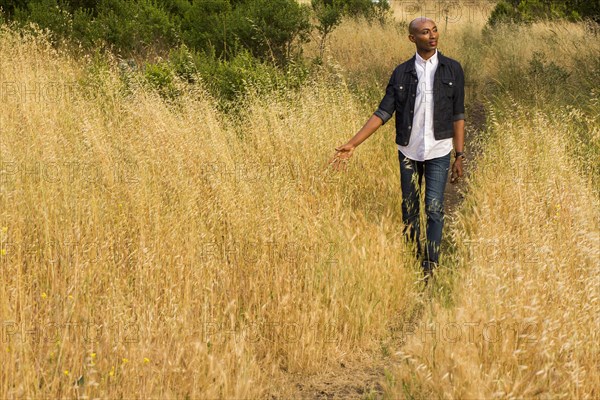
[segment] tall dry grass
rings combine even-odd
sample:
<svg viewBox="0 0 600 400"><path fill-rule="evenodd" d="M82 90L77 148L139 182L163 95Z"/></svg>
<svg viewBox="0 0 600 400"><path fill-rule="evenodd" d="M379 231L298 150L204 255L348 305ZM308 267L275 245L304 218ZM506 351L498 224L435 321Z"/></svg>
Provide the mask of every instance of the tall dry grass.
<svg viewBox="0 0 600 400"><path fill-rule="evenodd" d="M280 386L288 374L308 374L325 370L379 347L394 316L415 304L417 268L404 246L397 213L400 203L394 149L382 147L383 136L369 144L369 157L358 156L346 175L329 173L325 166L336 145L357 129L364 113L340 79L316 81L289 96L248 99L242 114L232 118L216 111L210 98L199 89L190 89L177 103L169 104L141 85L124 86L116 67L92 60L76 60L51 48L44 39L3 29L0 34L0 79L2 83L0 196L2 361L0 376L0 397L64 397L257 398L272 394L289 397L295 388Z"/></svg>
<svg viewBox="0 0 600 400"><path fill-rule="evenodd" d="M213 100L199 88L181 87L186 94L179 101L168 103L133 80L128 87L120 77L116 62L74 59L53 49L42 39L4 29L0 32L0 318L2 322L0 397L289 397L297 395L288 378L333 370L366 354L384 354L400 348L404 357L387 392L394 397L598 397L598 195L593 192L598 162L592 162L598 148L597 91L584 106L561 107L558 93L544 109L544 91L533 92L534 102L525 102L517 74L526 70L534 49L544 51L549 60L572 72L577 65L586 74L573 79L588 88L587 72L579 62L586 33L578 24L540 24L484 36L481 22L464 19L441 32L440 50L463 63L471 91L481 93L492 82L499 100L515 89L515 97L490 104L492 127L482 142L485 151L473 172L464 206L445 232L454 242L444 256L444 266L421 320L413 319L424 302L414 281L420 275L411 253L401 238L400 195L392 124L388 124L357 151L346 174L333 174L324 167L335 148L358 129L376 106L359 102L345 82L354 75L355 84L383 88L393 67L415 52L397 25L367 25L346 20L332 35L328 61L337 71L309 83L297 93L248 97L239 115L223 114L215 109ZM405 344L391 343L399 327ZM588 149L571 157L563 149ZM597 45L588 41L587 51L598 53ZM537 43L522 38L542 37Z"/></svg>
<svg viewBox="0 0 600 400"><path fill-rule="evenodd" d="M388 394L395 398L597 398L600 393L600 349L598 331L600 324L600 232L598 180L600 129L597 85L592 82L599 73L600 47L585 40L589 35L581 25L565 23L541 23L530 26L490 32L481 47L481 89L488 82L494 86L486 106L488 130L475 140L482 152L470 177L468 191L461 209L452 219L449 230L454 246L446 267L440 271L432 302L425 310L421 320L404 322L401 334L406 343L398 352L399 364ZM546 67L531 73L535 52L543 53ZM549 80L558 67L571 75L565 80ZM450 299L435 292L451 286ZM518 41L524 37L536 37L536 41Z"/></svg>
<svg viewBox="0 0 600 400"><path fill-rule="evenodd" d="M598 264L600 256L600 221L598 217L599 201L594 189L580 173L579 165L564 149L576 121L568 111L560 114L561 123L557 124L539 111L527 109L508 99L500 106L511 110L511 119L499 119L491 107L491 127L494 137L488 141L474 173L463 209L453 224L452 233L456 242L457 268L454 272L454 307L447 308L436 300L421 321L403 328L407 344L399 353L402 359L398 367L398 381L393 392L395 397L440 398L597 398L600 392L600 338L597 333L600 322L600 278ZM449 270L442 273L447 279ZM596 136L600 130L596 124Z"/></svg>
<svg viewBox="0 0 600 400"><path fill-rule="evenodd" d="M452 245L431 292L431 303L426 303L420 320L406 313L397 324L398 368L387 380L386 395L391 398L597 398L600 392L599 347L600 240L599 199L600 115L597 83L600 47L582 23L544 22L526 26L497 27L494 31L483 30L484 18L468 23L464 20L441 30L440 51L460 61L467 77L467 97L470 102L485 100L489 129L473 138L470 113L467 117L467 150L483 148L483 155L467 166L471 174L463 206L447 227ZM386 83L384 72L415 53L400 26L380 26L348 21L332 34L329 61L356 75L361 82L379 81L382 89ZM567 80L553 79L552 70L567 72ZM542 60L546 68L533 69L534 62Z"/></svg>

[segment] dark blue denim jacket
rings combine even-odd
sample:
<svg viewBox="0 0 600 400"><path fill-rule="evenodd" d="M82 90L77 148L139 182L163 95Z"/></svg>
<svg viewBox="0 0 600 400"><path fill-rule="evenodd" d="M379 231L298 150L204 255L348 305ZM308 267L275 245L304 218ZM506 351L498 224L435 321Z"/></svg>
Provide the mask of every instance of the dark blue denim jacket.
<svg viewBox="0 0 600 400"><path fill-rule="evenodd" d="M434 126L434 136L436 140L452 138L454 133L453 122L464 119L464 72L459 62L443 55L438 50L438 66L434 75L434 86L433 90L434 104L433 122ZM415 65L415 55L411 59L397 66L392 74L386 89L386 93L374 114L381 118L384 124L391 118L393 113L396 112L396 143L403 146L408 145L411 132L418 80Z"/></svg>

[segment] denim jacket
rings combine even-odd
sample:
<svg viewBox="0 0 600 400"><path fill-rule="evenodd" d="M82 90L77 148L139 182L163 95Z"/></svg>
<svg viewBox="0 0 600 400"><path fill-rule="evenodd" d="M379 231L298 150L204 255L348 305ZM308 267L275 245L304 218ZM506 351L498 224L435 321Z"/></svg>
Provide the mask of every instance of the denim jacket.
<svg viewBox="0 0 600 400"><path fill-rule="evenodd" d="M438 66L434 75L434 86L433 90L434 104L433 122L434 126L434 136L436 140L452 138L454 133L453 122L464 119L464 72L459 62L443 55L438 50ZM396 144L404 146L408 145L411 132L418 80L415 65L415 55L411 59L397 66L392 74L386 89L386 93L374 114L381 118L384 124L391 118L393 113L396 112Z"/></svg>

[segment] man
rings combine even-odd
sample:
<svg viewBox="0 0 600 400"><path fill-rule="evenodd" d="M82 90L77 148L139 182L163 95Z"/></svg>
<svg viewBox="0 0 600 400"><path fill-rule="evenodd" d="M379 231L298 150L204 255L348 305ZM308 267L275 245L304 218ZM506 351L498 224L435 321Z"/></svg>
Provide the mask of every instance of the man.
<svg viewBox="0 0 600 400"><path fill-rule="evenodd" d="M408 238L416 243L418 257L421 257L426 282L434 268L438 263L444 218L443 199L453 145L455 150L455 158L452 167L451 183L456 183L459 177L463 177L464 115L464 75L461 65L456 61L441 54L437 49L439 34L436 24L431 19L420 17L409 23L409 40L416 45L416 54L411 59L396 67L386 88L386 93L374 114L358 132L345 144L337 148L332 164L337 168L349 159L356 148L396 113L396 141L399 159L402 197L402 216ZM420 186L425 174L425 211L427 216L426 243L423 250L420 242L419 211Z"/></svg>

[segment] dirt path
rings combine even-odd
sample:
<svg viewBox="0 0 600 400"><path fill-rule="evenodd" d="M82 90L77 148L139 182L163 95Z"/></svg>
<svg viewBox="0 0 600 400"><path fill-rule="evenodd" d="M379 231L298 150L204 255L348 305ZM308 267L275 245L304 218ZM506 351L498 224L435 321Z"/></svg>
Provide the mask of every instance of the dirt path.
<svg viewBox="0 0 600 400"><path fill-rule="evenodd" d="M386 356L383 351L339 363L340 365L318 374L311 376L290 376L287 383L293 386L292 391L296 392L295 398L320 400L325 399L380 399L384 397L387 371L391 371L397 363L392 354L396 352L393 348ZM475 162L473 162L480 150L470 145L472 138L476 137L486 126L485 107L480 103L476 103L471 108L469 114L470 118L466 122L466 129L465 148L468 155L467 176ZM448 181L445 192L445 213L450 218L458 208L464 198L465 183L464 179L458 184L452 184ZM410 315L404 317L414 324L419 321L428 300L425 296L417 302ZM402 337L392 337L391 342L396 348L403 345ZM279 396L272 396L273 400ZM401 332L401 327L397 330Z"/></svg>
<svg viewBox="0 0 600 400"><path fill-rule="evenodd" d="M469 120L466 121L465 151L467 156L466 169L467 176L471 172L476 158L481 150L472 145L473 138L480 134L486 127L486 121L485 108L482 103L475 103L469 111ZM465 188L464 178L459 184L451 184L449 178L445 190L444 198L445 214L451 216L455 212L462 201L464 196L463 191Z"/></svg>
<svg viewBox="0 0 600 400"><path fill-rule="evenodd" d="M350 399L381 398L384 392L381 382L385 375L386 369L389 370L393 365L393 361L384 359L375 361L371 359L365 361L369 364L357 364L353 366L344 366L335 371L331 371L308 378L299 378L294 384L298 394L296 398L307 399L317 399L321 400L326 399Z"/></svg>

